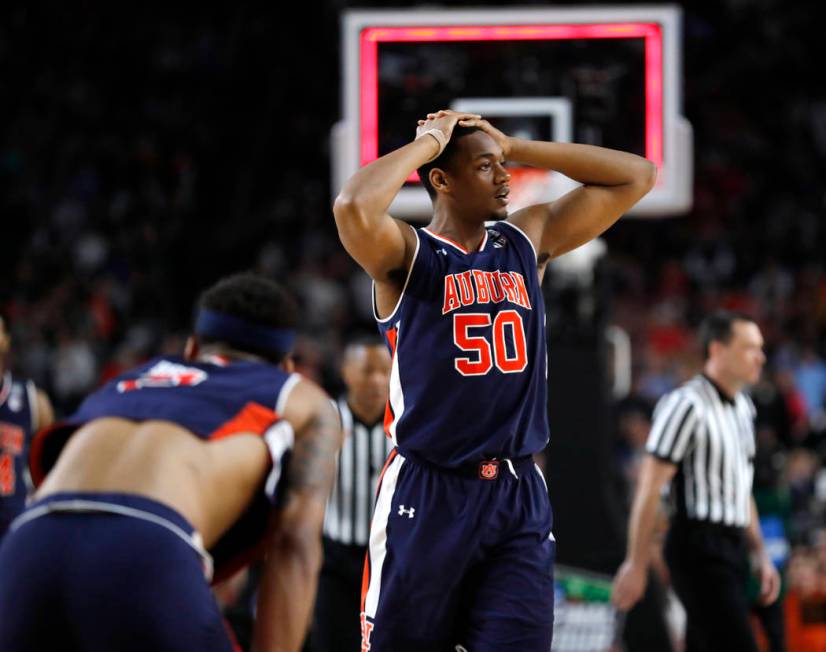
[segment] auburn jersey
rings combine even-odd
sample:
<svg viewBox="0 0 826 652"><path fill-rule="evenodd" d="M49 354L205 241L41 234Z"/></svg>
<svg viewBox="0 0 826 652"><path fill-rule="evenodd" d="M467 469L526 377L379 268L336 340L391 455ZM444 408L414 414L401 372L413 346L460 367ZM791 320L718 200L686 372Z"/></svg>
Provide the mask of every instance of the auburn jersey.
<svg viewBox="0 0 826 652"><path fill-rule="evenodd" d="M387 433L401 449L440 466L453 467L496 457L517 458L542 450L548 441L547 404L547 364L544 304L537 272L536 250L525 233L508 222L487 222L485 235L474 252L424 228L416 229L417 246L402 296L389 317L376 319L391 350L392 364L389 399L385 421Z"/></svg>
<svg viewBox="0 0 826 652"><path fill-rule="evenodd" d="M8 372L0 378L0 538L6 530L11 522L25 507L25 503L30 483L27 468L27 457L35 423L36 397L34 384L29 381L18 381Z"/></svg>

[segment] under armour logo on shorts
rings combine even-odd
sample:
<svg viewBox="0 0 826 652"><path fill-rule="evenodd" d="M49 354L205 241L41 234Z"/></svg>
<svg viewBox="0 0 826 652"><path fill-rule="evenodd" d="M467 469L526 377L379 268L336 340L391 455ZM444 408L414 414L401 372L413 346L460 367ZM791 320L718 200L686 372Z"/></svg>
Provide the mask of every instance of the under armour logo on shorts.
<svg viewBox="0 0 826 652"><path fill-rule="evenodd" d="M401 516L407 515L409 519L414 519L415 508L411 507L406 510L404 505L399 505L398 515Z"/></svg>

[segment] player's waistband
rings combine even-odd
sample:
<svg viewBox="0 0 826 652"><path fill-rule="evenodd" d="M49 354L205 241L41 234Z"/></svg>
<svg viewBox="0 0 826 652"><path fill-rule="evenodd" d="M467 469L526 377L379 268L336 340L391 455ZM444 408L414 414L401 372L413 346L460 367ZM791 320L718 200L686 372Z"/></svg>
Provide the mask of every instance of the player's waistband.
<svg viewBox="0 0 826 652"><path fill-rule="evenodd" d="M183 516L171 507L149 498L133 494L106 492L59 492L45 497L33 503L11 523L9 531L13 531L29 522L44 516L61 513L84 514L109 514L134 518L153 523L164 528L181 539L197 553L201 560L205 578L210 583L213 573L213 561L211 555L205 549L201 535Z"/></svg>
<svg viewBox="0 0 826 652"><path fill-rule="evenodd" d="M527 473L534 471L535 463L531 455L514 458L492 458L475 461L468 461L457 466L447 467L436 464L412 452L399 448L398 452L406 459L410 460L419 465L430 467L445 473L483 480L490 481L509 476L518 479Z"/></svg>

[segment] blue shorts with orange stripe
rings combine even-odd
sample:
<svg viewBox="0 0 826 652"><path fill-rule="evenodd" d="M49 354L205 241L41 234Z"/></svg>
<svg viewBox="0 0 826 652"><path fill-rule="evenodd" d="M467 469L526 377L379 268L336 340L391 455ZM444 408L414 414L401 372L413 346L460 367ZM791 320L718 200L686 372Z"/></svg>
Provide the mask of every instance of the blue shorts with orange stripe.
<svg viewBox="0 0 826 652"><path fill-rule="evenodd" d="M363 652L464 650L471 652L517 650L549 652L552 640L555 542L552 533L552 512L543 476L530 457L517 460L489 460L461 470L444 470L395 449L388 459L378 491L363 582L361 623Z"/></svg>

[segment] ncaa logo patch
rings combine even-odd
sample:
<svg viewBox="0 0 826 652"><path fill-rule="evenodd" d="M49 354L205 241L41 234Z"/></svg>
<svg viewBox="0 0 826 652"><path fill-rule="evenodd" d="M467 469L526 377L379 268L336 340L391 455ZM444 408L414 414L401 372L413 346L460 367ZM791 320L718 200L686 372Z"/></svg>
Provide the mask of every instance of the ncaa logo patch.
<svg viewBox="0 0 826 652"><path fill-rule="evenodd" d="M493 229L489 229L490 242L491 242L493 247L499 249L504 248L508 242L506 237L500 231Z"/></svg>
<svg viewBox="0 0 826 652"><path fill-rule="evenodd" d="M196 368L164 361L160 361L138 378L118 382L117 391L121 393L147 388L165 388L183 386L193 386L199 384L208 378L208 374L203 370Z"/></svg>
<svg viewBox="0 0 826 652"><path fill-rule="evenodd" d="M493 480L498 477L499 467L499 462L494 460L492 461L485 461L480 463L479 468L479 478L485 480Z"/></svg>

